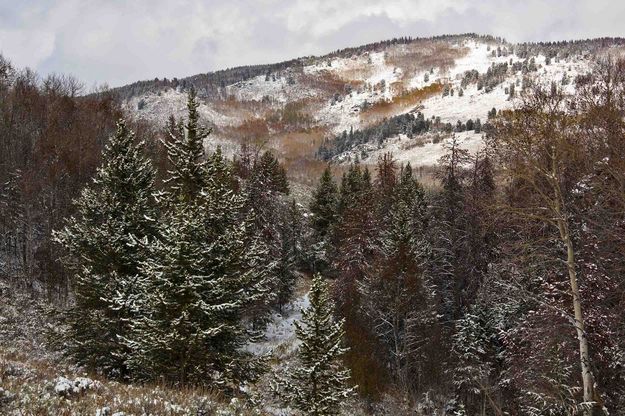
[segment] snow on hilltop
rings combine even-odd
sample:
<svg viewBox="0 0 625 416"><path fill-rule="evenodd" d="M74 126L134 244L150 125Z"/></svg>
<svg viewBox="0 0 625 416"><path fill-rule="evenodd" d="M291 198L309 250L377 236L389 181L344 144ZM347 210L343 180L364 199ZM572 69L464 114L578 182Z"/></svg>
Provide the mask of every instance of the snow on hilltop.
<svg viewBox="0 0 625 416"><path fill-rule="evenodd" d="M573 91L575 77L589 71L596 56L610 51L621 52L621 46L589 41L574 43L515 45L496 38L473 35L464 35L427 39L401 39L336 52L327 56L302 58L275 65L239 68L194 76L184 80L168 80L149 82L123 88L125 111L134 117L162 125L170 114L184 115L186 89L193 85L203 99L200 111L204 119L215 128L211 143L225 146L227 153L235 152L239 141L250 136L263 138L287 158L295 145L290 142L294 133L315 131L317 147L321 139L330 140L343 132L374 126L385 118L407 113L421 112L426 118L453 124L480 119L483 123L492 107L499 110L513 107L518 94L529 80L560 85L566 91ZM420 143L409 143L417 139L396 135L372 146L368 144L350 149L333 159L338 162L352 160L355 155L365 152L364 163L385 151L392 151L396 158L418 165L433 164L442 153L445 137L435 142L426 136L418 138ZM481 135L467 132L461 138L473 152L480 148ZM305 158L312 159L316 156L314 148L306 153Z"/></svg>

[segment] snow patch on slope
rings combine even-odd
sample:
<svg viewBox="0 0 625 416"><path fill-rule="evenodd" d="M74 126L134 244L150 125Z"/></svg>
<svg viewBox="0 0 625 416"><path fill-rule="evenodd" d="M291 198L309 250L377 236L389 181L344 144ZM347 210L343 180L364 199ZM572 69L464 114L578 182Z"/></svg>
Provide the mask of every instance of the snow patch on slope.
<svg viewBox="0 0 625 416"><path fill-rule="evenodd" d="M310 304L309 302L308 293L296 298L283 307L282 313L275 311L270 315L270 321L265 330L263 339L247 345L245 350L256 355L266 355L276 353L279 348L284 353L291 353L295 351L299 344L295 334L295 322L301 321L302 315L302 310L308 308Z"/></svg>
<svg viewBox="0 0 625 416"><path fill-rule="evenodd" d="M368 160L375 161L385 153L391 152L396 160L401 163L410 163L413 167L426 166L431 166L437 164L438 160L448 152L447 148L451 143L452 135L439 141L435 142L431 140L421 145L416 145L404 135L387 140L386 145L381 149L376 150L369 155ZM465 149L473 156L484 147L484 145L481 134L477 134L472 131L465 131L463 132L453 133L461 149Z"/></svg>
<svg viewBox="0 0 625 416"><path fill-rule="evenodd" d="M385 100L393 99L392 84L402 79L402 69L387 64L383 52L375 52L358 57L333 60L331 66L323 66L315 65L304 68L307 73L317 73L323 70L333 72L338 76L345 78L348 73L352 75L351 79L364 82L363 86L342 97L339 101L329 101L317 112L316 119L322 124L329 126L333 134L339 134L344 130L348 130L352 127L359 128L361 124L360 115L360 110L365 103L374 103ZM347 71L355 71L364 67L361 75L357 72L353 73Z"/></svg>
<svg viewBox="0 0 625 416"><path fill-rule="evenodd" d="M187 114L187 103L188 97L186 92L182 92L177 89L170 88L163 91L133 97L122 104L122 108L125 112L133 115L136 119L149 121L153 123L157 126L164 126L170 115L174 115L177 118L185 118ZM236 125L240 122L237 118L225 115L218 112L201 100L198 110L202 119L220 127Z"/></svg>
<svg viewBox="0 0 625 416"><path fill-rule="evenodd" d="M442 122L448 122L455 124L458 120L465 122L469 119L475 119L480 118L483 122L487 117L487 112L494 107L498 110L511 108L514 101L509 99L508 94L506 94L505 89L508 83L503 83L487 94L482 90L478 90L475 84L466 88L462 97L457 94L445 96L439 95L426 99L419 108L422 113L427 117L435 116L440 117Z"/></svg>
<svg viewBox="0 0 625 416"><path fill-rule="evenodd" d="M234 95L237 100L244 101L261 101L267 98L274 102L283 103L296 101L317 96L317 90L310 88L303 88L299 81L300 75L293 71L286 71L276 74L270 74L269 77L262 75L251 78L226 87L227 94Z"/></svg>

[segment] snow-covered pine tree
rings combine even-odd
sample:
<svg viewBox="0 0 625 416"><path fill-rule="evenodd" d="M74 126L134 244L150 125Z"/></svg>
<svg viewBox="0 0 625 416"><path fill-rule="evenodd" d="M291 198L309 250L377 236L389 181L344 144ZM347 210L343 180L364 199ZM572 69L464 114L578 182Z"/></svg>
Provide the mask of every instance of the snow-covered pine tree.
<svg viewBox="0 0 625 416"><path fill-rule="evenodd" d="M257 360L240 348L250 339L242 318L246 307L268 296L269 291L264 261L267 257L266 248L255 239L249 240L251 221L240 218L245 198L232 190L229 168L218 153L209 158L205 185L193 201L174 204L164 219L162 238L151 246L150 260L143 263L141 284L145 298L136 306L146 313L132 325L134 331L125 341L132 352L129 364L136 377L147 380L162 379L183 385L200 383L220 387L255 377L261 369Z"/></svg>
<svg viewBox="0 0 625 416"><path fill-rule="evenodd" d="M288 194L289 190L285 170L271 152L265 152L259 159L255 161L252 168L250 177L246 184L245 188L246 198L246 210L254 213L256 220L256 232L262 236L272 248L277 248L279 238L278 231L276 226L278 221L276 217L281 205L284 205L284 199L280 197Z"/></svg>
<svg viewBox="0 0 625 416"><path fill-rule="evenodd" d="M497 362L497 354L502 352L496 350L498 338L497 329L494 325L494 314L487 308L482 305L473 305L470 311L457 321L452 341L452 351L457 359L452 372L452 379L461 403L472 414L476 414L487 407L491 407L492 396L496 393L497 385L495 377ZM494 411L501 410L495 407Z"/></svg>
<svg viewBox="0 0 625 416"><path fill-rule="evenodd" d="M198 103L195 89L190 89L187 105L188 117L186 124L176 123L172 116L167 123L167 139L163 143L166 148L171 169L165 183L169 185L168 193L170 201L183 201L187 202L195 198L200 191L205 186L206 176L204 159L204 139L208 137L211 131L201 126L199 120Z"/></svg>
<svg viewBox="0 0 625 416"><path fill-rule="evenodd" d="M102 157L103 163L97 172L92 184L84 189L79 199L75 202L77 214L69 219L64 229L55 233L55 239L68 251L64 263L71 272L76 305L67 314L68 331L65 338L67 353L75 359L77 363L103 372L110 376L125 377L128 373L124 362L127 351L120 339L128 333L128 321L135 318L130 307L137 293L136 281L140 262L145 259L145 254L137 241L152 242L157 235L156 209L152 196L153 192L154 170L150 162L141 154L144 143L134 144L134 135L123 122L119 120L116 133L107 144Z"/></svg>
<svg viewBox="0 0 625 416"><path fill-rule="evenodd" d="M305 414L317 416L334 415L339 414L339 407L355 392L355 387L348 386L350 371L344 367L340 357L348 350L343 345L343 320L335 321L333 317L333 304L329 296L327 284L322 276L318 274L313 277L313 281L309 296L310 306L302 311L302 323L295 323L297 337L301 342L298 352L298 362L295 368L291 369L287 379L279 379L277 385L277 391L287 405L295 407Z"/></svg>
<svg viewBox="0 0 625 416"><path fill-rule="evenodd" d="M289 194L289 186L286 171L272 152L266 151L254 164L252 175L255 175L263 178L263 181L268 190L275 193Z"/></svg>
<svg viewBox="0 0 625 416"><path fill-rule="evenodd" d="M199 126L198 104L193 90L189 95L188 122L183 127L170 118L169 124L170 140L166 145L172 169L166 182L169 186L166 212L161 222L162 238L148 245L149 259L141 264L140 285L142 296L134 305L140 316L132 324L132 331L123 341L131 352L128 363L134 377L146 380L160 379L184 385L200 383L220 387L246 379L253 379L261 369L259 360L240 349L251 338L244 319L251 305L262 303L271 295L271 259L262 239L252 233L255 218L244 210L246 196L241 194L228 162L224 159L219 148L204 161L203 140L209 132Z"/></svg>
<svg viewBox="0 0 625 416"><path fill-rule="evenodd" d="M259 246L263 246L266 253L264 260L259 258L258 266L263 268L268 278L267 282L270 287L270 292L267 297L259 298L258 302L249 305L246 316L252 319L254 328L258 329L264 326L265 319L273 307L279 306L279 293L286 287L281 287L283 283L292 284L294 264L283 256L283 238L288 204L285 196L289 191L285 170L276 157L270 152L265 152L259 159L255 160L251 169L249 178L246 182L243 193L246 199L244 211L249 223L248 234L248 240Z"/></svg>
<svg viewBox="0 0 625 416"><path fill-rule="evenodd" d="M451 341L451 352L454 358L454 365L448 371L452 378L458 402L463 404L466 414L483 414L489 409L495 414L502 414L510 393L522 385L510 381L524 370L522 366L516 371L503 363L511 363L518 346L523 345L533 351L535 343L528 339L520 340L515 336L529 337L533 330L527 330L533 326L527 318L533 303L520 288L511 288L509 283L513 274L507 265L493 264L484 279L475 300L463 317L456 321ZM542 378L536 374L544 370L533 362L530 366L530 384L541 378L539 385L543 387L548 384L548 378ZM524 398L523 405L528 405L531 401ZM523 358L530 358L526 351ZM535 412L540 407L534 407ZM508 290L501 289L508 286Z"/></svg>

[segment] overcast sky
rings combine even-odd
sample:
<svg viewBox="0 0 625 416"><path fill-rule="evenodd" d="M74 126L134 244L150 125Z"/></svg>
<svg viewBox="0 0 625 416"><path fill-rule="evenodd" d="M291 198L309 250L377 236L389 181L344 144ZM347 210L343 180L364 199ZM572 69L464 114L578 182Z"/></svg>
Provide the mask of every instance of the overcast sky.
<svg viewBox="0 0 625 416"><path fill-rule="evenodd" d="M43 75L54 72L74 74L89 87L105 83L116 86L142 79L181 77L239 65L275 62L300 56L326 53L336 49L399 36L426 36L453 33L475 32L502 36L511 41L557 40L607 36L625 36L625 0L407 0L143 0L0 0L0 52L18 67L29 66Z"/></svg>

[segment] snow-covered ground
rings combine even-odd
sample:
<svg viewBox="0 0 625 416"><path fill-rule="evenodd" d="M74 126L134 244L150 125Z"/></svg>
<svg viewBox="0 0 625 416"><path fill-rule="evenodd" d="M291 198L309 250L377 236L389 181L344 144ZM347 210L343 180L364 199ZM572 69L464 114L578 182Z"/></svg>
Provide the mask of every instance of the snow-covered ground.
<svg viewBox="0 0 625 416"><path fill-rule="evenodd" d="M153 123L157 126L164 126L170 115L174 115L177 118L186 116L186 107L188 97L186 93L174 88L169 88L157 93L151 93L133 97L129 100L123 103L122 108L136 119L145 120ZM218 112L211 106L206 103L201 102L198 110L202 118L215 125L221 127L240 124L240 120L234 117L228 116Z"/></svg>
<svg viewBox="0 0 625 416"><path fill-rule="evenodd" d="M385 100L389 100L393 98L391 85L401 79L403 73L402 69L388 64L385 59L384 52L376 52L350 58L338 58L331 61L331 65L321 62L304 67L304 72L308 74L320 74L325 71L333 74L340 79L360 82L362 86L357 88L350 93L341 97L339 101L328 100L316 114L316 118L319 123L329 127L333 134L338 134L344 130L360 127L360 110L364 103L374 103Z"/></svg>
<svg viewBox="0 0 625 416"><path fill-rule="evenodd" d="M424 99L417 108L428 118L440 116L441 122L454 124L458 121L465 122L469 119L480 119L483 123L487 118L487 113L493 108L500 110L512 108L518 101L518 95L512 99L507 91L511 84L515 84L517 93L520 89L521 72L509 73L505 80L491 91L478 90L475 82L464 88L462 97L458 94L465 71L476 70L483 75L493 64L524 61L515 55L493 57L491 48L486 44L471 40L459 46L469 51L466 55L456 60L455 65L447 71L442 72L438 69L429 75L428 83L424 81L424 73L419 73L410 82L411 86L422 87L432 82L447 83L455 93L444 96L440 94ZM413 144L404 135L385 140L382 148L370 145L364 147L369 155L368 160L375 160L384 153L391 152L399 162L409 162L414 166L434 165L445 152L445 142L450 138L434 143L425 136L426 143L418 146ZM566 93L574 93L574 80L577 75L588 72L591 64L588 60L575 57L569 60L553 60L547 65L545 56L540 55L534 59L539 71L528 75L534 80L545 85L555 82L563 87ZM483 147L482 135L470 131L455 134L461 145L473 155ZM347 105L353 108L359 105L358 99L363 97L355 96L349 100ZM349 119L351 125L357 128L357 113L351 112ZM360 150L356 149L338 160L352 160L354 155ZM339 132L350 127L342 123ZM562 84L563 77L567 79L568 83ZM372 102L371 97L366 98Z"/></svg>
<svg viewBox="0 0 625 416"><path fill-rule="evenodd" d="M401 163L405 163L409 162L413 167L435 165L441 157L447 153L447 147L450 143L452 139L452 135L441 140L436 143L429 141L419 146L411 145L411 140L402 135L388 141L386 146L370 154L368 160L375 161L385 153L391 152L396 160ZM475 134L472 130L463 132L453 133L460 147L468 151L473 155L483 148L482 134Z"/></svg>
<svg viewBox="0 0 625 416"><path fill-rule="evenodd" d="M317 96L316 90L309 88L302 88L299 84L299 74L294 71L288 70L278 74L273 74L267 78L264 74L226 87L226 92L235 96L238 100L247 101L261 101L265 98L269 98L272 101L282 103L296 101L307 98L313 98Z"/></svg>
<svg viewBox="0 0 625 416"><path fill-rule="evenodd" d="M473 156L484 147L482 134L476 134L473 130L448 134L438 133L429 133L410 139L403 134L387 139L382 147L378 148L376 144L365 144L341 155L337 158L339 162L345 162L352 161L358 156L364 164L375 164L384 154L391 153L396 161L402 164L410 163L412 167L429 166L436 165L439 159L447 153L451 141L454 136L460 148L466 150ZM367 157L363 160L361 150L366 150Z"/></svg>
<svg viewBox="0 0 625 416"><path fill-rule="evenodd" d="M466 88L462 97L457 94L445 96L439 95L429 98L422 102L420 110L426 117L440 117L442 122L449 122L454 124L459 120L464 123L469 119L475 119L480 118L482 122L486 120L488 111L494 107L498 110L505 109L512 107L513 102L505 92L505 87L509 84L501 84L489 93L477 90L477 86L474 83Z"/></svg>
<svg viewBox="0 0 625 416"><path fill-rule="evenodd" d="M309 306L308 292L296 298L283 307L282 313L275 311L270 315L270 321L265 330L264 335L264 339L247 345L244 349L257 355L272 355L279 352L281 354L289 354L295 351L299 345L295 335L295 327L294 323L300 321L302 316L301 311Z"/></svg>
<svg viewBox="0 0 625 416"><path fill-rule="evenodd" d="M290 68L267 76L261 75L227 86L226 93L242 101L259 102L267 98L276 107L307 98L311 104L306 109L313 117L319 127L325 128L329 138L351 128L358 129L375 121L360 114L364 105L393 99L398 92L396 86L401 85L406 89L420 89L434 83L448 85L455 92L446 96L440 93L426 98L412 106L392 107L387 117L418 109L428 118L438 117L445 123L465 122L469 119L485 121L491 108L499 110L512 108L516 101L505 91L513 83L518 96L524 73L509 71L505 79L491 91L478 90L475 82L463 88L463 96L459 95L462 79L466 71L476 70L482 75L494 64L521 62L526 60L514 54L492 55L498 45L475 39L465 39L449 45L458 55L451 66L407 70L390 64L389 51L366 52L349 56L326 58L307 58L304 68ZM186 94L175 89L168 89L160 92L134 97L125 103L125 109L135 117L162 125L169 115L184 116L186 111ZM533 57L538 70L525 75L542 84L558 83L566 92L573 93L575 76L590 71L591 58L579 56L550 60L549 65L545 56ZM434 163L441 156L442 143L426 143L421 146L405 146L406 138L396 137L386 141L381 149L366 149L373 158L379 153L392 151L397 159L419 165ZM209 101L199 107L203 118L218 127L235 127L250 117L265 117L262 113L230 111ZM221 145L227 154L233 154L236 148L228 138L215 134L207 145L211 148ZM467 149L474 152L481 147L480 136L467 132L459 135ZM322 84L329 79L352 83L351 91L324 90ZM415 45L395 45L392 54L408 54ZM436 47L424 45L420 56L426 57L436 52ZM508 51L513 45L501 46ZM412 68L424 67L417 62ZM343 160L349 159L346 154Z"/></svg>

